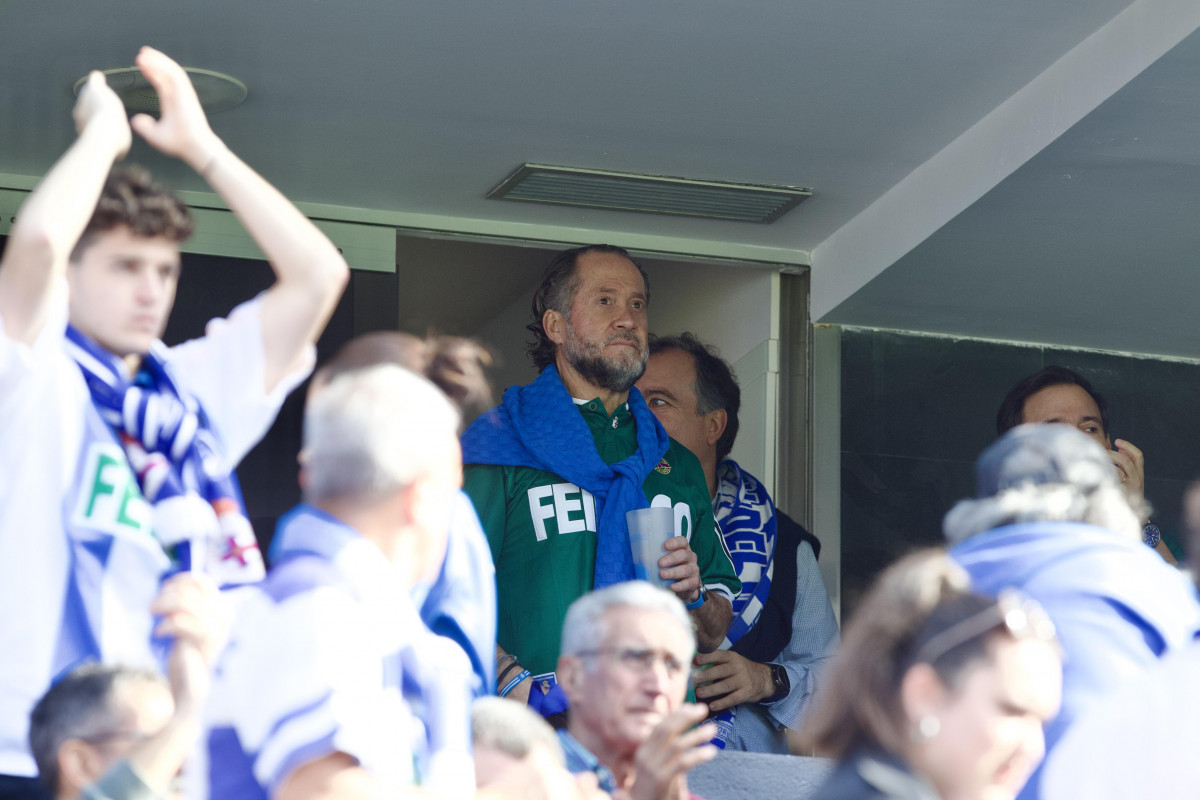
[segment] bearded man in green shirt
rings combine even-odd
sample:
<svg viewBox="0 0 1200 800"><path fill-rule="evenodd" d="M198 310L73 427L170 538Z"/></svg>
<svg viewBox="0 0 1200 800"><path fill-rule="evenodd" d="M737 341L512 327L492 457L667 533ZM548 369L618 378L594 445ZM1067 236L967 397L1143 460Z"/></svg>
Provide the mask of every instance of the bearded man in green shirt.
<svg viewBox="0 0 1200 800"><path fill-rule="evenodd" d="M741 588L730 557L716 528L704 474L694 455L668 437L633 385L646 368L649 290L645 273L621 247L594 245L563 251L551 263L532 302L530 358L542 373L533 384L508 389L502 404L478 419L464 435L464 487L479 514L495 560L499 610L497 690L548 714L563 710L554 672L566 608L586 591L633 578L625 511L638 507L665 506L674 510L675 532L659 562L660 575L685 605L695 623L700 652L710 652L721 644L732 616L731 600Z"/></svg>

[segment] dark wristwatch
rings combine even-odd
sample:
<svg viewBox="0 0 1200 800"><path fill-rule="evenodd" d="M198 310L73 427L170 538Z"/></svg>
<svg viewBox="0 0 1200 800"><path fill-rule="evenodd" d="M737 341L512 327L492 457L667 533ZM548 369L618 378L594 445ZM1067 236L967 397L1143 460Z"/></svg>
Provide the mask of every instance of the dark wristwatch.
<svg viewBox="0 0 1200 800"><path fill-rule="evenodd" d="M1143 542L1152 548L1156 548L1161 540L1161 531L1158 526L1151 522L1147 522L1143 527Z"/></svg>
<svg viewBox="0 0 1200 800"><path fill-rule="evenodd" d="M763 704L768 704L776 702L786 697L790 692L790 679L786 670L781 664L768 664L775 689L775 693L759 702Z"/></svg>

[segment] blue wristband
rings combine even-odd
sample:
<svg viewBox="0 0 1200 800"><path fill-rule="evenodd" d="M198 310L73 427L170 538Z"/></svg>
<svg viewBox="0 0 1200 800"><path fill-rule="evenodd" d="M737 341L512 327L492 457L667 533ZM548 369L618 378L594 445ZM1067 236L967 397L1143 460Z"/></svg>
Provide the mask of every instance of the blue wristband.
<svg viewBox="0 0 1200 800"><path fill-rule="evenodd" d="M505 697L521 682L533 674L528 670L526 669L521 671L518 675L502 688L499 693L499 697Z"/></svg>
<svg viewBox="0 0 1200 800"><path fill-rule="evenodd" d="M697 599L689 603L685 603L685 608L689 610L694 610L699 608L706 602L707 594L703 586L701 586L699 590L699 595Z"/></svg>

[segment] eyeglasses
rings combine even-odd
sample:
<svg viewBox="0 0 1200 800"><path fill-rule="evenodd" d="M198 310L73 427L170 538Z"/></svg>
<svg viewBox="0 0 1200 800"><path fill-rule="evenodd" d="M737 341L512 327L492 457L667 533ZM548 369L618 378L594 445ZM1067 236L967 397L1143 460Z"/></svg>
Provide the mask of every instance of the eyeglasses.
<svg viewBox="0 0 1200 800"><path fill-rule="evenodd" d="M616 662L629 671L636 674L643 674L651 670L657 662L661 661L668 675L675 676L683 671L684 665L676 656L666 651L649 648L604 647L580 651L574 655L585 658L605 655L613 657Z"/></svg>
<svg viewBox="0 0 1200 800"><path fill-rule="evenodd" d="M995 603L947 628L929 639L918 649L911 660L912 664L922 663L933 664L953 649L998 628L1003 628L1016 639L1034 639L1045 642L1055 642L1055 626L1042 607L1028 595L1013 589L1006 589L999 594Z"/></svg>

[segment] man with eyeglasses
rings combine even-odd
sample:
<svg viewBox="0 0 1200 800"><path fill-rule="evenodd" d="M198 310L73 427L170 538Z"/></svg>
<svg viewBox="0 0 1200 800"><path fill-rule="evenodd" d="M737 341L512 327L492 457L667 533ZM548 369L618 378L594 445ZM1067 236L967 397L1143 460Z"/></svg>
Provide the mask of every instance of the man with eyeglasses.
<svg viewBox="0 0 1200 800"><path fill-rule="evenodd" d="M691 622L682 602L669 592L637 581L618 584L583 596L569 607L562 632L562 653L557 664L557 675L571 705L568 728L560 733L568 769L576 773L594 771L603 790L641 800L684 800L695 797L688 792L685 775L690 769L713 758L718 750L709 743L717 729L711 722L694 727L708 714L706 705L684 703L695 640Z"/></svg>

